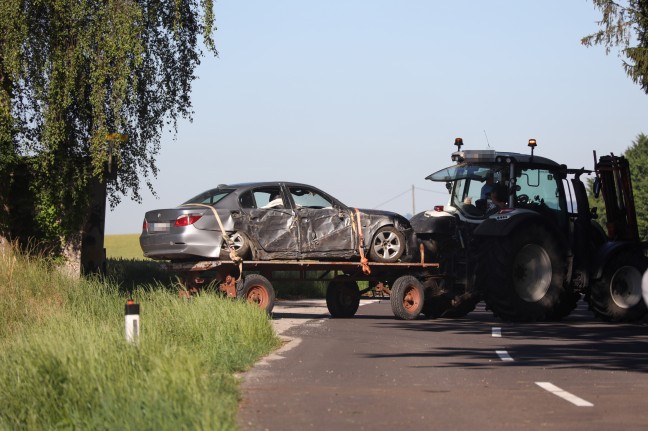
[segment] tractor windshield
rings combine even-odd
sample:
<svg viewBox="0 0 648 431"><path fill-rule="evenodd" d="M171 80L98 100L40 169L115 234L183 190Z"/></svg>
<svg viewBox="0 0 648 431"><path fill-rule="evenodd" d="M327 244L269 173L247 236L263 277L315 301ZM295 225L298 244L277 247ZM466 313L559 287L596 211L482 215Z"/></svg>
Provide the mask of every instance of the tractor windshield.
<svg viewBox="0 0 648 431"><path fill-rule="evenodd" d="M487 210L487 200L491 197L489 196L496 184L503 183L507 177L504 173L506 167L494 164L486 164L463 163L445 168L430 175L425 178L432 181L447 182L451 191L450 205L470 217L485 217Z"/></svg>

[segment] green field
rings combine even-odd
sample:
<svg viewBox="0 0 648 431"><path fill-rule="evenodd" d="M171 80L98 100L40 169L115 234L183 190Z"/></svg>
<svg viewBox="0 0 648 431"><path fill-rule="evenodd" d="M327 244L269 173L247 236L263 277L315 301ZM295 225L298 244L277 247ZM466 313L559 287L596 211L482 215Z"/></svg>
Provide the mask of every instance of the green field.
<svg viewBox="0 0 648 431"><path fill-rule="evenodd" d="M106 249L107 258L120 259L145 259L139 244L139 234L121 234L119 235L106 235L105 238L104 245Z"/></svg>

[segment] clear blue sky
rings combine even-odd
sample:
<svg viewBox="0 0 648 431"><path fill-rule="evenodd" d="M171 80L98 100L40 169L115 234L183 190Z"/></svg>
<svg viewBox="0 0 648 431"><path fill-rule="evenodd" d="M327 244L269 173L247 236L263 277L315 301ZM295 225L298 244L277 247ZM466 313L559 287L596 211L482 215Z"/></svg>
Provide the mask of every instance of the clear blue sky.
<svg viewBox="0 0 648 431"><path fill-rule="evenodd" d="M139 233L145 211L174 206L199 193L222 183L273 180L297 181L317 186L351 206L391 210L404 214L412 212L412 192L392 198L416 186L416 213L447 201L443 185L423 180L426 175L449 164L455 136L464 138L465 149L487 148L485 131L492 149L525 152L528 138L538 139L536 153L573 167L593 167L592 151L622 153L641 132L648 133L648 96L627 77L615 52L606 57L603 47L584 48L579 39L597 30L600 14L587 0L503 0L429 1L331 0L324 2L297 0L222 0L215 3L217 57L204 57L193 89L194 121L181 123L175 141L171 133L164 137L158 163L160 174L153 181L159 200L144 189L142 205L126 199L106 217L106 234Z"/></svg>

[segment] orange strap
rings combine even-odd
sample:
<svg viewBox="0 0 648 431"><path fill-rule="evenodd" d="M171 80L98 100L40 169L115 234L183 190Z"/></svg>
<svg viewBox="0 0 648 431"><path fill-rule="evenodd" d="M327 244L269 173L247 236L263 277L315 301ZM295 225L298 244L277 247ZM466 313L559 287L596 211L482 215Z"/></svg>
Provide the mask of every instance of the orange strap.
<svg viewBox="0 0 648 431"><path fill-rule="evenodd" d="M371 269L368 263L368 259L366 257L364 253L364 247L363 249L364 242L361 221L359 209L355 208L355 212L357 219L357 229L359 240L359 252L361 257L360 261L362 268L363 273L367 275L371 274ZM353 225L355 228L355 223Z"/></svg>

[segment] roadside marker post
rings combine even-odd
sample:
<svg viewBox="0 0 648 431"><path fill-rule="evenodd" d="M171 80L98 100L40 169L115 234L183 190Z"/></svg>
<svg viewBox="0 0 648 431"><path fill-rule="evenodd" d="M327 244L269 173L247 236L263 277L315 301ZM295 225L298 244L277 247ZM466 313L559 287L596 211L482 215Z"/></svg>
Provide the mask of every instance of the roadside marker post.
<svg viewBox="0 0 648 431"><path fill-rule="evenodd" d="M126 341L132 344L136 344L139 338L140 328L139 316L140 312L140 305L135 303L132 299L129 299L125 306L125 337Z"/></svg>

